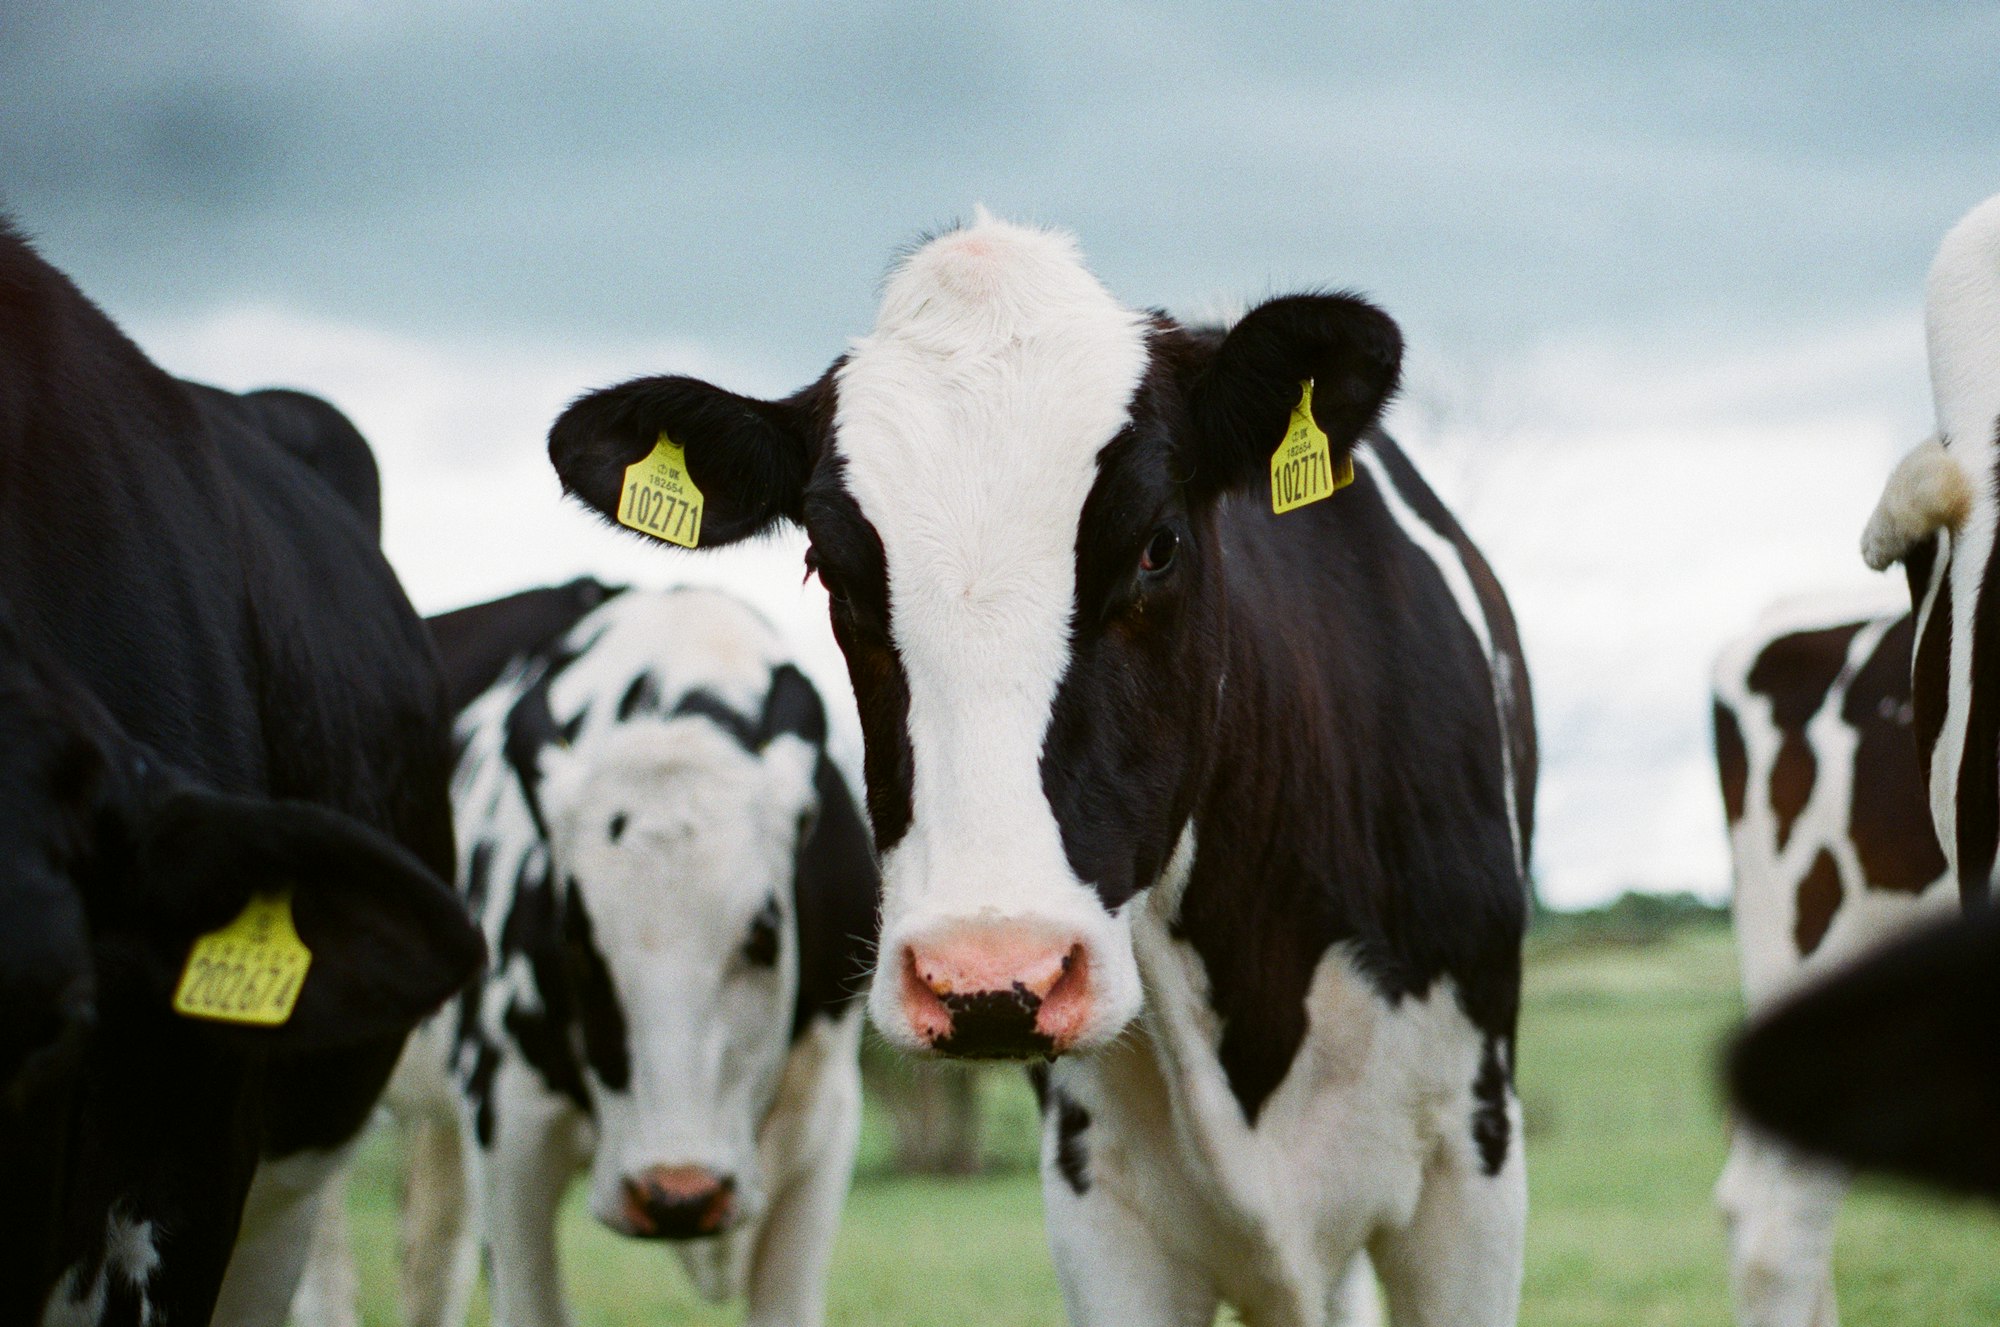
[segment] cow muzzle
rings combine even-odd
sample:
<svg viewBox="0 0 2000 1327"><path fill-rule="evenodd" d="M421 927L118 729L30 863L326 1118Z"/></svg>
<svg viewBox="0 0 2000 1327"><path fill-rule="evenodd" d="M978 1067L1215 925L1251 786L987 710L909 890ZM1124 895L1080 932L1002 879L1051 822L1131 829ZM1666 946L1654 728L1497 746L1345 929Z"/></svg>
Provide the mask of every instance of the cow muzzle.
<svg viewBox="0 0 2000 1327"><path fill-rule="evenodd" d="M688 1240L706 1238L721 1234L737 1222L739 1214L734 1178L696 1166L654 1166L620 1181L623 1199L621 1215L625 1233L641 1238Z"/></svg>
<svg viewBox="0 0 2000 1327"><path fill-rule="evenodd" d="M1075 1045L1090 1021L1093 999L1089 950L1081 940L1002 928L983 927L942 933L905 945L901 970L900 1004L910 1030L921 1046L941 1054L961 1058L1020 1059L1057 1056Z"/></svg>

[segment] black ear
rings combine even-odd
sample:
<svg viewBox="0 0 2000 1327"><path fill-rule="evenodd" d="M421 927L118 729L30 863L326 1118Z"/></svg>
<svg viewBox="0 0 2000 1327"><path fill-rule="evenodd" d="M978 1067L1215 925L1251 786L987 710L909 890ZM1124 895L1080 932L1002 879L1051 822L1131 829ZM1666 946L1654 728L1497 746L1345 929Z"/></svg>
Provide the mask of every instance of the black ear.
<svg viewBox="0 0 2000 1327"><path fill-rule="evenodd" d="M831 420L832 371L817 383L785 401L757 401L688 377L648 377L590 393L574 401L552 425L548 452L565 490L615 523L627 468L649 455L662 435L684 450L688 476L703 495L700 547L722 546L765 531L782 519L799 521L803 491Z"/></svg>
<svg viewBox="0 0 2000 1327"><path fill-rule="evenodd" d="M168 1000L195 937L228 924L256 896L290 891L295 929L312 956L295 1008L280 1027L239 1029L253 1043L274 1050L312 1050L402 1035L470 980L485 962L485 942L454 890L404 849L362 822L320 806L182 790L167 797L142 826L136 904L157 962L153 985Z"/></svg>
<svg viewBox="0 0 2000 1327"><path fill-rule="evenodd" d="M1313 382L1312 412L1337 462L1375 419L1397 387L1402 349L1401 335L1393 320L1365 300L1345 295L1293 295L1273 299L1252 310L1229 331L1190 387L1190 405L1198 437L1193 461L1194 485L1212 493L1252 483L1268 475L1271 458L1285 436L1290 415L1299 402L1304 381Z"/></svg>
<svg viewBox="0 0 2000 1327"><path fill-rule="evenodd" d="M1801 993L1751 1025L1730 1051L1727 1077L1738 1105L1749 1118L1809 1151L1861 1168L1884 1170L1959 1191L2000 1197L2000 912L1986 910L1971 919L1952 918L1895 944Z"/></svg>

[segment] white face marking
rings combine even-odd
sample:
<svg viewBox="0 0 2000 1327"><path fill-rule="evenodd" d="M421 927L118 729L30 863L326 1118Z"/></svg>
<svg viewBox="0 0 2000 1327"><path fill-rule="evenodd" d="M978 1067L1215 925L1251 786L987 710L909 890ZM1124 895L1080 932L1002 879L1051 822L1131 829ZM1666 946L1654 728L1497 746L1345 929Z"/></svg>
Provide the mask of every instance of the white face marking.
<svg viewBox="0 0 2000 1327"><path fill-rule="evenodd" d="M1116 302L1084 268L1069 237L983 219L918 250L891 278L874 332L856 343L839 379L836 447L846 462L846 484L885 548L892 633L909 687L908 729L914 760L911 826L884 859L884 953L896 954L911 936L976 919L1006 919L1082 938L1097 956L1094 981L1109 1033L1137 1008L1136 982L1123 929L1070 870L1041 780L1040 757L1058 684L1067 667L1075 596L1075 548L1082 507L1096 478L1098 453L1121 429L1147 361L1144 318ZM871 1007L879 1025L898 1040L903 1017L885 980L876 982Z"/></svg>
<svg viewBox="0 0 2000 1327"><path fill-rule="evenodd" d="M599 1219L617 1216L623 1180L656 1165L697 1165L734 1178L745 1214L762 1208L754 1138L775 1094L787 1051L798 976L792 883L801 819L813 810L813 748L786 736L755 757L705 719L686 717L669 721L637 720L610 728L554 759L546 785L553 854L566 879L575 880L624 1018L631 1070L629 1085L616 1091L587 1073L598 1130L590 1197ZM774 900L775 962L752 962L744 950L759 917Z"/></svg>
<svg viewBox="0 0 2000 1327"><path fill-rule="evenodd" d="M111 1283L114 1279L136 1293L139 1327L150 1327L157 1315L147 1293L161 1262L152 1222L131 1219L114 1210L106 1221L104 1259L87 1285L84 1280L86 1269L80 1265L69 1270L51 1294L42 1314L42 1327L94 1327L101 1322L107 1303Z"/></svg>

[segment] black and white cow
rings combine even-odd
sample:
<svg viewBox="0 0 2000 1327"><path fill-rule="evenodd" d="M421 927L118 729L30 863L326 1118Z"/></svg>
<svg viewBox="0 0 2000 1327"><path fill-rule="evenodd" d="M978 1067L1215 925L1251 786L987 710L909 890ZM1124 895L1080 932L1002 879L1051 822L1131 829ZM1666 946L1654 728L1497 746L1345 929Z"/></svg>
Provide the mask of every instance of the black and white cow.
<svg viewBox="0 0 2000 1327"><path fill-rule="evenodd" d="M700 1291L714 1300L747 1294L750 1323L773 1327L821 1322L826 1270L859 1130L861 994L873 948L878 881L866 827L826 747L827 719L820 697L768 623L740 601L713 590L617 591L583 581L433 618L451 676L470 676L478 660L512 656L461 714L454 798L464 849L461 886L494 955L486 975L414 1039L389 1095L415 1139L405 1296L412 1327L458 1327L474 1267L465 1185L482 1211L494 1320L521 1327L565 1324L554 1224L562 1192L586 1165L590 1211L617 1233L672 1241Z"/></svg>
<svg viewBox="0 0 2000 1327"><path fill-rule="evenodd" d="M1506 601L1483 559L1374 420L1397 382L1402 341L1393 321L1356 297L1311 294L1268 300L1224 333L1125 308L1085 268L1069 237L981 217L913 251L890 275L876 325L820 380L784 401L753 400L689 378L647 378L580 398L553 426L549 450L567 489L603 514L616 513L629 471L665 437L703 504L698 543L724 545L790 521L806 529L860 706L869 810L883 868L882 952L868 996L872 1019L900 1047L963 1056L1057 1058L1049 1072L1042 1171L1054 1254L1071 1316L1078 1323L1208 1323L1222 1300L1258 1324L1317 1324L1342 1311L1370 1254L1398 1323L1511 1324L1517 1314L1526 1190L1512 1068L1535 757L1526 673ZM1353 485L1275 516L1274 454L1292 439L1327 491L1351 461Z"/></svg>
<svg viewBox="0 0 2000 1327"><path fill-rule="evenodd" d="M1774 607L1752 632L1723 651L1714 675L1715 745L1734 867L1734 922L1746 1002L1754 1014L1929 918L1956 909L1957 893L1930 825L1912 731L1910 663L1914 633L1913 615L1892 610L1859 612L1853 601L1799 600ZM1748 1327L1831 1327L1837 1321L1831 1260L1836 1220L1846 1186L1845 1174L1802 1155L1753 1126L1738 1121L1716 1197L1730 1224L1732 1277L1738 1321Z"/></svg>
<svg viewBox="0 0 2000 1327"><path fill-rule="evenodd" d="M2000 524L2000 268L2000 194L1972 209L1944 238L1928 275L1925 325L1936 418L1936 433L1906 457L1893 473L1863 536L1862 555L1877 570L1903 561L1918 625L1913 671L1917 737L1933 822L1966 901L1992 898L2000 848L2000 617L1997 530Z"/></svg>
<svg viewBox="0 0 2000 1327"><path fill-rule="evenodd" d="M157 368L11 228L0 222L0 723L0 835L0 967L7 1084L0 1098L0 1323L275 1323L282 1318L325 1176L368 1114L410 1028L478 968L482 942L452 891L448 710L429 642L376 544L374 469L365 444L332 406L294 392L236 396L179 382ZM302 982L265 1006L269 1027L182 1017L173 1007L196 940L280 896L310 957ZM186 1000L228 1014L219 967Z"/></svg>

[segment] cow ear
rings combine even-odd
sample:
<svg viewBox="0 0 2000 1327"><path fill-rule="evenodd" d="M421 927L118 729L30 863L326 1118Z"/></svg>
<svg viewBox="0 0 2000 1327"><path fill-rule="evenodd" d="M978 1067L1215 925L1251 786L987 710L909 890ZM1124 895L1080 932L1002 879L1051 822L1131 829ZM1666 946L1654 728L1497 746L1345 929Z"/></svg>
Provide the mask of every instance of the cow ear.
<svg viewBox="0 0 2000 1327"><path fill-rule="evenodd" d="M315 1050L405 1034L474 976L485 961L484 940L452 887L388 837L349 816L316 805L180 790L148 815L139 843L138 911L158 960L155 983L171 999L197 937L228 925L257 897L288 896L296 935L311 956L296 1003L282 1024L240 1030L256 1044L272 1050Z"/></svg>
<svg viewBox="0 0 2000 1327"><path fill-rule="evenodd" d="M1802 991L1751 1025L1731 1050L1727 1074L1738 1107L1758 1124L1804 1149L1853 1166L1879 1169L1964 1192L2000 1197L2000 961L2000 912L1986 910L1969 920L1952 917Z"/></svg>
<svg viewBox="0 0 2000 1327"><path fill-rule="evenodd" d="M1271 459L1286 435L1290 418L1310 380L1312 417L1327 437L1336 464L1377 417L1397 387L1402 349L1401 335L1393 320L1363 299L1346 295L1303 294L1273 298L1247 313L1224 337L1188 387L1198 453L1191 458L1194 486L1212 493L1249 485L1268 477Z"/></svg>
<svg viewBox="0 0 2000 1327"><path fill-rule="evenodd" d="M553 424L549 437L549 455L565 490L616 523L627 469L649 455L663 437L683 449L687 473L703 500L698 546L723 546L766 531L780 520L800 521L802 496L831 417L832 371L811 387L783 401L758 401L688 377L647 377L590 393L574 401Z"/></svg>

